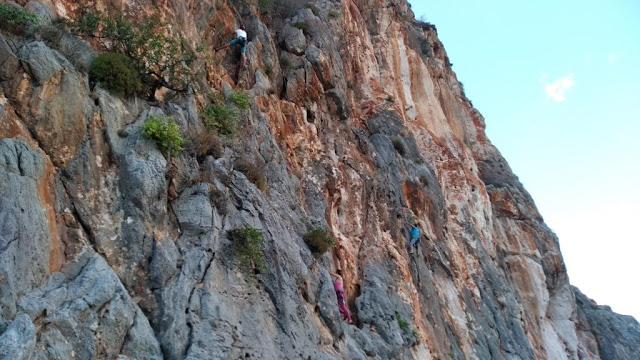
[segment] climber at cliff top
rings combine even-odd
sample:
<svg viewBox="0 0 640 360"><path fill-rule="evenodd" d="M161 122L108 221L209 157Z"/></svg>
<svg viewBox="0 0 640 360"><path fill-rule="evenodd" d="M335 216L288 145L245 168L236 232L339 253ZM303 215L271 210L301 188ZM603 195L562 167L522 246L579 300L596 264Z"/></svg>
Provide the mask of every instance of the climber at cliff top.
<svg viewBox="0 0 640 360"><path fill-rule="evenodd" d="M350 325L352 322L350 311L347 309L346 304L345 296L343 279L341 275L342 274L339 268L336 273L329 273L335 279L333 282L336 293L339 309L340 314L341 314L344 320L345 318Z"/></svg>
<svg viewBox="0 0 640 360"><path fill-rule="evenodd" d="M228 44L226 44L219 48L215 49L217 51L225 49L232 46L240 45L241 57L241 67L244 68L246 64L246 52L247 34L243 25L238 28L240 29L235 30L236 38Z"/></svg>
<svg viewBox="0 0 640 360"><path fill-rule="evenodd" d="M413 248L416 248L416 252L418 245L420 232L418 226L418 222L416 221L413 226L411 230L410 237L410 241L409 254L413 254Z"/></svg>

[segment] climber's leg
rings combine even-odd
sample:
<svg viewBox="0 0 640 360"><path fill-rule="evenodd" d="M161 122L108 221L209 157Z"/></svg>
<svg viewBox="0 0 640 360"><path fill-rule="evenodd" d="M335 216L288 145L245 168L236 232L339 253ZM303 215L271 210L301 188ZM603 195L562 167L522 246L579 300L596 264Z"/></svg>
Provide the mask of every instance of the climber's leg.
<svg viewBox="0 0 640 360"><path fill-rule="evenodd" d="M414 247L417 248L417 243L419 242L419 238L417 237L411 237L409 245L409 254L411 254L413 253L413 249Z"/></svg>
<svg viewBox="0 0 640 360"><path fill-rule="evenodd" d="M341 291L337 293L338 301L339 311L343 318L344 319L346 319L350 324L352 321L349 309L347 309L343 291Z"/></svg>
<svg viewBox="0 0 640 360"><path fill-rule="evenodd" d="M245 68L246 64L246 40L243 40L245 41L241 43L241 64L242 68Z"/></svg>

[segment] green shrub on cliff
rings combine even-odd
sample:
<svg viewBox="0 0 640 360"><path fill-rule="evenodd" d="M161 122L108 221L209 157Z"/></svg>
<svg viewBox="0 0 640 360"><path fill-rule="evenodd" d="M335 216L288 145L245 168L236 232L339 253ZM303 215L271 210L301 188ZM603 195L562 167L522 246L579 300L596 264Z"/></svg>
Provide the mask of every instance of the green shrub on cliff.
<svg viewBox="0 0 640 360"><path fill-rule="evenodd" d="M400 328L404 331L408 330L409 327L409 323L402 319L401 315L400 314L396 312L395 317L396 315L396 319Z"/></svg>
<svg viewBox="0 0 640 360"><path fill-rule="evenodd" d="M186 148L189 153L196 156L201 161L207 156L213 156L214 158L218 158L222 156L224 150L223 145L217 136L216 132L211 129L205 129L197 131L193 130L188 134L188 144Z"/></svg>
<svg viewBox="0 0 640 360"><path fill-rule="evenodd" d="M319 257L328 251L330 248L335 246L335 241L327 234L325 230L321 229L317 229L307 232L303 237L303 238L315 257Z"/></svg>
<svg viewBox="0 0 640 360"><path fill-rule="evenodd" d="M434 30L436 30L436 27L434 25L427 21L427 19L423 14L419 19L415 19L415 23L425 31Z"/></svg>
<svg viewBox="0 0 640 360"><path fill-rule="evenodd" d="M295 15L302 7L305 4L299 0L259 0L258 5L260 9L263 13L269 14L276 18L281 19L285 19Z"/></svg>
<svg viewBox="0 0 640 360"><path fill-rule="evenodd" d="M234 92L231 96L231 98L237 106L243 109L248 109L250 106L249 98L246 94L238 92Z"/></svg>
<svg viewBox="0 0 640 360"><path fill-rule="evenodd" d="M306 22L300 21L302 22L297 22L293 24L293 26L305 32L308 30L309 26Z"/></svg>
<svg viewBox="0 0 640 360"><path fill-rule="evenodd" d="M137 70L132 60L123 54L117 53L106 53L98 56L93 62L90 69L89 74L90 79L98 83L103 87L115 94L123 96L130 96L134 94L139 93L144 89Z"/></svg>
<svg viewBox="0 0 640 360"><path fill-rule="evenodd" d="M206 125L211 128L215 129L219 135L230 138L235 134L238 114L235 110L227 106L223 105L210 104L202 108L201 115L204 119Z"/></svg>
<svg viewBox="0 0 640 360"><path fill-rule="evenodd" d="M268 12L269 10L270 5L270 1L268 0L259 0L258 5L259 9L263 12Z"/></svg>
<svg viewBox="0 0 640 360"><path fill-rule="evenodd" d="M264 193L268 193L268 183L262 167L258 166L255 162L246 157L236 158L235 165L235 169L243 173L249 181L253 183L258 189Z"/></svg>
<svg viewBox="0 0 640 360"><path fill-rule="evenodd" d="M111 52L123 54L131 59L141 78L148 87L152 98L156 89L163 87L180 92L186 92L194 80L197 56L201 49L192 49L183 37L176 35L167 24L160 23L157 16L140 15L134 22L119 12L102 12L83 7L77 16L68 22L69 29L77 35L95 39L102 49Z"/></svg>
<svg viewBox="0 0 640 360"><path fill-rule="evenodd" d="M305 3L305 8L310 9L315 16L319 16L320 15L320 11L318 7L311 3L307 3L306 5Z"/></svg>
<svg viewBox="0 0 640 360"><path fill-rule="evenodd" d="M337 19L341 17L341 13L338 11L333 9L328 11L328 17L331 19Z"/></svg>
<svg viewBox="0 0 640 360"><path fill-rule="evenodd" d="M261 270L265 267L264 252L260 247L264 242L264 234L259 230L247 225L243 228L236 229L229 232L230 238L233 242L234 252L240 267L244 272L249 272L253 269Z"/></svg>
<svg viewBox="0 0 640 360"><path fill-rule="evenodd" d="M23 9L17 5L0 4L0 23L7 24L11 26L18 26L23 25L38 24L39 18L35 15Z"/></svg>
<svg viewBox="0 0 640 360"><path fill-rule="evenodd" d="M179 127L171 117L154 117L156 116L147 118L143 126L143 131L144 135L154 140L161 150L165 152L169 157L178 152L183 150L184 140L179 132Z"/></svg>

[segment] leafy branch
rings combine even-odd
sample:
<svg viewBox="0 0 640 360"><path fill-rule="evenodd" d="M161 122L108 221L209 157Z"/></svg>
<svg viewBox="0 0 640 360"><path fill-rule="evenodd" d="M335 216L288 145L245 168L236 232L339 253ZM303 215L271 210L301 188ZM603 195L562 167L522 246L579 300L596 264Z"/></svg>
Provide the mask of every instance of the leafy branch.
<svg viewBox="0 0 640 360"><path fill-rule="evenodd" d="M133 21L121 13L99 11L83 7L78 15L68 22L68 26L71 31L79 36L94 39L106 51L124 54L132 60L143 81L150 89L151 98L157 89L164 87L177 92L188 92L197 74L194 70L201 48L193 49L184 37L173 34L170 27L166 24L160 22L157 15L144 15L139 19Z"/></svg>

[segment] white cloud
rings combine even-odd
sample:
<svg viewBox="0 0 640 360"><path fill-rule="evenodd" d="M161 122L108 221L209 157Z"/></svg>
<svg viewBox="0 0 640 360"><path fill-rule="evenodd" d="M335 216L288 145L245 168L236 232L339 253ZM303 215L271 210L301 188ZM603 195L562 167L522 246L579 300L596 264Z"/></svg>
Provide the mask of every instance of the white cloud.
<svg viewBox="0 0 640 360"><path fill-rule="evenodd" d="M547 97L549 99L556 102L563 102L565 99L565 93L574 86L573 73L568 75L560 78L552 82L545 82L544 86Z"/></svg>

